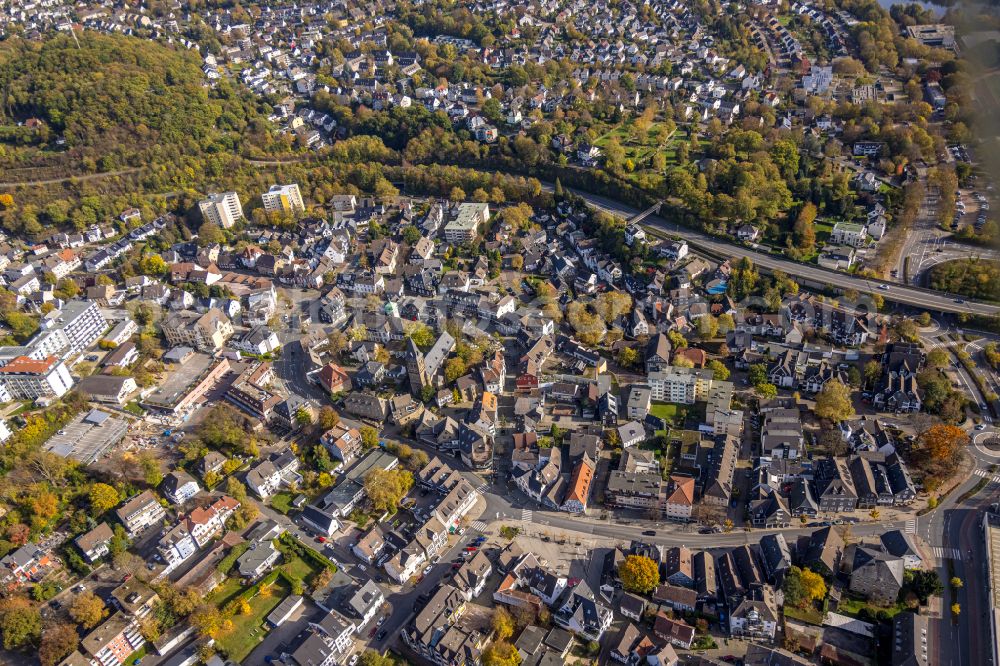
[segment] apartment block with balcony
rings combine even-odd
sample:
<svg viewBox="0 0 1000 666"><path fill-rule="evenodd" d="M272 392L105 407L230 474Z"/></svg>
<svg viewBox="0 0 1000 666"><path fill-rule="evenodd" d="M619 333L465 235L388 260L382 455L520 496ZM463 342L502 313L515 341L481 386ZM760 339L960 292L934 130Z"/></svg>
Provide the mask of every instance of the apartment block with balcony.
<svg viewBox="0 0 1000 666"><path fill-rule="evenodd" d="M136 622L128 618L122 612L117 612L81 640L80 647L84 655L90 657L92 663L102 666L123 666L128 658L145 644L145 640L142 635Z"/></svg>
<svg viewBox="0 0 1000 666"><path fill-rule="evenodd" d="M130 499L116 510L116 515L131 536L134 536L161 522L167 514L156 497L151 491L147 490Z"/></svg>
<svg viewBox="0 0 1000 666"><path fill-rule="evenodd" d="M221 193L214 193L199 202L199 208L205 221L213 223L223 228L229 228L245 217L243 211L239 197L235 191Z"/></svg>
<svg viewBox="0 0 1000 666"><path fill-rule="evenodd" d="M651 397L653 401L687 404L706 400L712 385L713 371L708 369L677 367L671 367L661 371L649 373L647 380L651 391Z"/></svg>
<svg viewBox="0 0 1000 666"><path fill-rule="evenodd" d="M180 346L189 346L204 351L213 352L221 348L233 334L233 326L228 317L219 308L212 308L203 314L187 311L178 312L171 315L161 323L161 327L168 343L171 347Z"/></svg>
<svg viewBox="0 0 1000 666"><path fill-rule="evenodd" d="M74 382L65 363L54 355L38 360L24 356L18 356L0 368L0 392L7 400L18 399L58 398L66 394L72 387Z"/></svg>
<svg viewBox="0 0 1000 666"><path fill-rule="evenodd" d="M276 211L289 212L304 211L305 207L297 184L289 184L287 185L274 185L266 192L261 195L265 210L269 212Z"/></svg>

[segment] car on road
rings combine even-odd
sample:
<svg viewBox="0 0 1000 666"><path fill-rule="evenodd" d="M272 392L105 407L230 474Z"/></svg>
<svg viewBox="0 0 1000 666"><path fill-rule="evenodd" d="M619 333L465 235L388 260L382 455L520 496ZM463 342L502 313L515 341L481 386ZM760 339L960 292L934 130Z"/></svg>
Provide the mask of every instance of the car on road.
<svg viewBox="0 0 1000 666"><path fill-rule="evenodd" d="M953 299L955 303L959 304L963 304L965 303L964 299L958 298L954 299Z"/></svg>
<svg viewBox="0 0 1000 666"><path fill-rule="evenodd" d="M328 539L324 536L319 536L315 538L320 543L325 543L327 540Z"/></svg>
<svg viewBox="0 0 1000 666"><path fill-rule="evenodd" d="M655 536L657 531L653 530L646 530L642 532L642 535L647 536Z"/></svg>
<svg viewBox="0 0 1000 666"><path fill-rule="evenodd" d="M376 627L381 627L385 622L387 618L386 616L381 616L383 617L380 617L376 624Z"/></svg>
<svg viewBox="0 0 1000 666"><path fill-rule="evenodd" d="M385 638L386 634L387 634L386 630L382 630L378 632L375 639L380 641Z"/></svg>
<svg viewBox="0 0 1000 666"><path fill-rule="evenodd" d="M975 430L980 431L987 429L985 424L979 424L975 426Z"/></svg>
<svg viewBox="0 0 1000 666"><path fill-rule="evenodd" d="M476 552L479 548L475 546L467 546L464 550L469 553Z"/></svg>
<svg viewBox="0 0 1000 666"><path fill-rule="evenodd" d="M889 291L889 286L885 284L880 284L882 285L879 285L878 289L885 291Z"/></svg>
<svg viewBox="0 0 1000 666"><path fill-rule="evenodd" d="M356 653L351 656L351 657L349 661L349 666L355 666L359 660L359 655L360 654Z"/></svg>
<svg viewBox="0 0 1000 666"><path fill-rule="evenodd" d="M433 565L429 565L423 570L423 574L426 575L430 573L433 569Z"/></svg>
<svg viewBox="0 0 1000 666"><path fill-rule="evenodd" d="M369 633L368 636L370 638L374 637L378 630L378 627L373 627Z"/></svg>

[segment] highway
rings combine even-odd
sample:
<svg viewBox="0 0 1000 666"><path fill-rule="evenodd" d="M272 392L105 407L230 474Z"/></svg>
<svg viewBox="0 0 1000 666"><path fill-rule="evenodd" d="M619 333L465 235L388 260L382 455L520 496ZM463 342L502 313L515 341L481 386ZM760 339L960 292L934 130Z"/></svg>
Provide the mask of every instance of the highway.
<svg viewBox="0 0 1000 666"><path fill-rule="evenodd" d="M959 304L955 296L907 286L897 282L872 280L793 261L787 258L757 251L669 221L656 215L651 215L641 224L649 231L671 234L686 240L691 247L722 257L748 257L760 268L766 270L781 270L799 281L817 285L829 285L836 288L880 295L887 301L935 312L992 315L1000 313L1000 306L991 304L966 300ZM610 199L573 189L574 194L578 195L594 207L627 219L642 212L635 208ZM880 289L884 285L889 289Z"/></svg>

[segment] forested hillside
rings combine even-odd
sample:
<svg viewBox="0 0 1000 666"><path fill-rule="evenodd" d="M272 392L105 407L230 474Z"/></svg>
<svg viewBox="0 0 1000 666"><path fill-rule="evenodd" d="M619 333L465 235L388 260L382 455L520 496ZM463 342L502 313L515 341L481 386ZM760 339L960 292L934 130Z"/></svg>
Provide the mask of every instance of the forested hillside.
<svg viewBox="0 0 1000 666"><path fill-rule="evenodd" d="M146 40L86 33L80 36L80 49L70 36L59 36L41 44L14 39L0 45L0 80L2 103L0 118L7 138L12 132L19 142L43 146L51 145L59 136L64 137L67 149L82 151L82 157L97 160L102 171L126 164L138 152L156 146L170 146L181 152L240 150L242 142L265 145L268 141L266 121L259 103L250 96L236 94L228 85L206 88L197 52L177 50ZM44 122L44 127L14 129L13 125L33 117ZM8 150L7 158L19 154Z"/></svg>
<svg viewBox="0 0 1000 666"><path fill-rule="evenodd" d="M207 175L226 173L233 156L266 154L272 147L273 136L267 118L269 105L223 80L214 87L206 87L198 54L134 37L80 33L78 47L71 36L61 35L39 44L13 38L0 44L0 171L5 182L41 180L54 177L120 170L140 166L161 174L179 170ZM41 211L47 202L33 200L30 190L16 197L22 214L5 216L4 227L11 228L63 223L72 210ZM37 205L37 209L23 215L25 206Z"/></svg>

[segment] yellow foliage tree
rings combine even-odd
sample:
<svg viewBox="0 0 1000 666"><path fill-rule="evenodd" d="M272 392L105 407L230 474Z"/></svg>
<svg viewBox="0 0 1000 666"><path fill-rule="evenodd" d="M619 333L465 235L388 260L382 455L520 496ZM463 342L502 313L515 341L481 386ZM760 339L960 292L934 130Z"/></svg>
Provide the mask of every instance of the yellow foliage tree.
<svg viewBox="0 0 1000 666"><path fill-rule="evenodd" d="M811 601L819 601L826 597L827 590L827 586L822 576L808 569L803 569L801 575L801 580L804 592Z"/></svg>
<svg viewBox="0 0 1000 666"><path fill-rule="evenodd" d="M619 567L618 573L625 590L642 594L646 594L656 588L660 581L658 564L650 558L639 555L628 555Z"/></svg>

